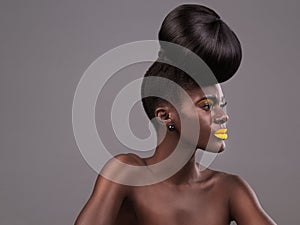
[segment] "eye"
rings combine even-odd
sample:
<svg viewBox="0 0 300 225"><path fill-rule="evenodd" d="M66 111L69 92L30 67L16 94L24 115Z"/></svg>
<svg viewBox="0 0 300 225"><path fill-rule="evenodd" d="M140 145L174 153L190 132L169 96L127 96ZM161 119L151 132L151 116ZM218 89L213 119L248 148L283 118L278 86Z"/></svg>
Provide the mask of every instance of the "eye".
<svg viewBox="0 0 300 225"><path fill-rule="evenodd" d="M202 108L207 111L210 111L212 108L212 104L211 104L207 102L207 103L204 104Z"/></svg>
<svg viewBox="0 0 300 225"><path fill-rule="evenodd" d="M225 108L223 107L227 106L227 102L224 103L220 105L222 106L220 107Z"/></svg>
<svg viewBox="0 0 300 225"><path fill-rule="evenodd" d="M214 102L212 100L206 99L201 101L198 103L198 105L199 107L206 111L210 111L212 109Z"/></svg>

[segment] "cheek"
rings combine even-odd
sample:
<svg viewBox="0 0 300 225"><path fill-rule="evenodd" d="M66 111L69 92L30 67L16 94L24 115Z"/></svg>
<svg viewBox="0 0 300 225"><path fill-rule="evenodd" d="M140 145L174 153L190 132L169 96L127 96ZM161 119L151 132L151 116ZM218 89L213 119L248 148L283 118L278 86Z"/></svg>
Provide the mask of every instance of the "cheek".
<svg viewBox="0 0 300 225"><path fill-rule="evenodd" d="M199 116L199 120L200 126L207 127L211 127L212 122L212 118L211 113L204 113L200 115Z"/></svg>
<svg viewBox="0 0 300 225"><path fill-rule="evenodd" d="M195 120L191 119L191 115L189 113L185 114L182 115L182 116L177 122L185 123L185 127L187 128L184 133L181 129L182 123L179 127L179 131L182 136L183 139L193 144L196 139L197 141L197 146L200 148L205 149L211 135L211 130L212 118L210 113L204 112L203 113L199 112L197 114L197 120L199 124L197 124L196 129L200 129L200 134L196 132L195 131Z"/></svg>
<svg viewBox="0 0 300 225"><path fill-rule="evenodd" d="M200 128L200 137L206 140L207 139L208 139L211 133L211 129L212 119L211 114L204 114L199 117L200 119L199 118Z"/></svg>
<svg viewBox="0 0 300 225"><path fill-rule="evenodd" d="M180 118L180 122L185 124L185 126L187 129L185 134L182 135L187 136L188 136L196 132L195 131L194 129L199 129L200 127L200 137L203 139L208 139L210 135L211 131L212 118L210 113L205 112L205 113L200 114L199 112L197 115L198 118L191 119L191 116L189 115L184 114L182 118ZM198 121L198 126L195 127L195 121ZM182 128L182 123L181 126Z"/></svg>
<svg viewBox="0 0 300 225"><path fill-rule="evenodd" d="M183 112L181 116L181 117L178 115L176 115L176 120L175 118L176 123L185 123L186 125L186 127L193 127L195 122L196 121L200 122L199 123L200 128L206 129L211 127L212 122L212 118L211 113L207 112L202 112L198 111L197 114L191 114L189 110L187 112Z"/></svg>

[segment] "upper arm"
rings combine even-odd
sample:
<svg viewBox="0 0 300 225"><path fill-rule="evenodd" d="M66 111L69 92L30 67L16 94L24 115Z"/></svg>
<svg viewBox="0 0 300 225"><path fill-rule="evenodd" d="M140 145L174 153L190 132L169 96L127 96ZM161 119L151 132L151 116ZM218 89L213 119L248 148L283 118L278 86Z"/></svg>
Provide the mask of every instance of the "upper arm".
<svg viewBox="0 0 300 225"><path fill-rule="evenodd" d="M258 199L254 191L246 181L240 177L236 175L231 175L231 189L229 201L230 210L231 216L238 224L255 225L259 224L262 225L272 225L276 224L266 213L260 204Z"/></svg>
<svg viewBox="0 0 300 225"><path fill-rule="evenodd" d="M116 183L106 178L99 174L95 183L93 191L89 199L81 211L75 222L75 225L91 225L95 224L100 225L112 225L117 217L118 213L123 201L128 195L129 186L124 185ZM112 173L117 173L120 168L116 168L113 164L111 159L105 166L106 169L112 171ZM126 163L130 163L131 160L129 155L122 154L115 157L115 158Z"/></svg>
<svg viewBox="0 0 300 225"><path fill-rule="evenodd" d="M89 199L81 211L75 223L77 225L88 225L97 224L102 225L106 224L108 225L113 224L119 210L122 202L125 196L124 190L120 186L120 185L112 182L108 180L100 175L99 174L95 184L94 189Z"/></svg>

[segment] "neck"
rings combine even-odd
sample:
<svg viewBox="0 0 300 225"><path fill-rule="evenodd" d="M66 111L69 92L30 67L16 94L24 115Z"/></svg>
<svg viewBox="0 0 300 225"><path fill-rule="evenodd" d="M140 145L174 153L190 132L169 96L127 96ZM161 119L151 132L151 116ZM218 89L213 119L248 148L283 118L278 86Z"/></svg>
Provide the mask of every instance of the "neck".
<svg viewBox="0 0 300 225"><path fill-rule="evenodd" d="M205 169L195 161L195 154L197 149L195 149L191 157L183 167L177 172L166 180L165 182L178 185L181 184L191 184L196 182L203 178L204 174L207 174L207 169ZM172 132L168 132L163 140L157 147L153 156L147 159L147 164L154 164L159 162L167 158L175 149L178 144L179 135L176 131ZM189 147L181 144L180 151L184 151ZM157 138L158 141L162 139Z"/></svg>
<svg viewBox="0 0 300 225"><path fill-rule="evenodd" d="M173 184L179 185L180 184L190 184L195 183L198 179L200 175L200 171L198 166L195 160L195 151L192 156L184 166L176 173L165 181L166 182Z"/></svg>

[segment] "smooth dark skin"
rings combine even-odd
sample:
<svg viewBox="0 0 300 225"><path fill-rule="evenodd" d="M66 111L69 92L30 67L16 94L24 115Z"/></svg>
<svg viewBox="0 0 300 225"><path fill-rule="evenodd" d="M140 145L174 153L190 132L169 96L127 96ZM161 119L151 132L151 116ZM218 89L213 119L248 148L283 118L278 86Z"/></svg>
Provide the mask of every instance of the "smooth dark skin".
<svg viewBox="0 0 300 225"><path fill-rule="evenodd" d="M99 175L96 182L92 195L78 216L75 225L182 225L227 225L234 219L238 225L272 225L276 224L265 212L261 206L254 192L247 182L239 176L204 168L195 161L194 154L181 170L163 182L145 186L130 186L115 183ZM210 108L207 103L197 104L204 93L200 88L188 92L194 104L190 105L183 104L182 111L184 116L180 119L175 109L169 105L164 105L157 108L155 112L156 117L165 125L172 124L176 127L176 131L168 131L162 142L158 145L153 156L145 159L133 154L122 154L115 157L121 161L131 165L142 166L154 164L168 157L176 146L180 135L180 122L186 122L190 117L190 107L196 107L196 111L199 118L199 125L201 130L197 147L207 151L222 152L225 147L225 141L212 136L213 143L207 146L208 140L213 131L225 126L228 117L222 106L222 100L223 94L219 84L206 87L205 94L209 93L217 98L216 105ZM185 136L188 143L188 134L181 134ZM162 138L159 133L157 137Z"/></svg>

